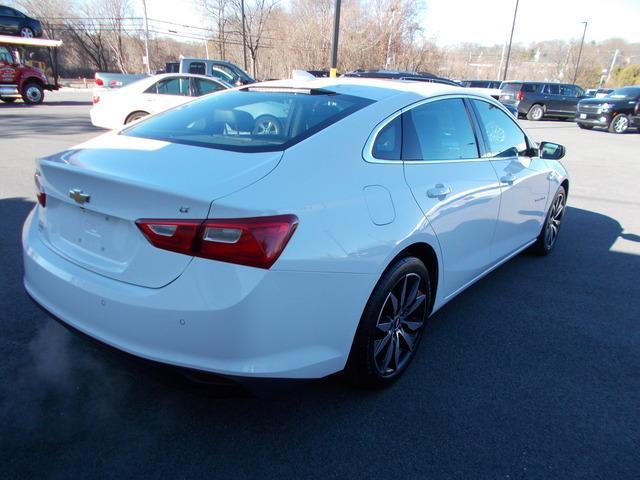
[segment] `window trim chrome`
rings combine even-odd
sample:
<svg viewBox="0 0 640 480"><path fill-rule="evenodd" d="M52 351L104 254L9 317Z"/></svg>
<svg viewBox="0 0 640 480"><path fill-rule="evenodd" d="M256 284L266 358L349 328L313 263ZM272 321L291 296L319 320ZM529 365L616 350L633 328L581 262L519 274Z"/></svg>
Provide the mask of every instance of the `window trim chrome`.
<svg viewBox="0 0 640 480"><path fill-rule="evenodd" d="M419 100L400 109L388 116L375 126L364 145L362 153L363 160L368 163L379 164L391 164L406 163L411 165L416 164L466 163L467 162L477 162L490 161L492 158L483 156L476 158L462 159L411 160L395 159L379 159L373 156L373 146L379 133L390 123L400 115L422 105L436 101L448 99L472 99L484 101L498 107L508 116L512 118L512 114L499 102L492 98L472 93L446 93ZM511 119L514 123L523 133L528 142L536 145L518 123L516 119Z"/></svg>

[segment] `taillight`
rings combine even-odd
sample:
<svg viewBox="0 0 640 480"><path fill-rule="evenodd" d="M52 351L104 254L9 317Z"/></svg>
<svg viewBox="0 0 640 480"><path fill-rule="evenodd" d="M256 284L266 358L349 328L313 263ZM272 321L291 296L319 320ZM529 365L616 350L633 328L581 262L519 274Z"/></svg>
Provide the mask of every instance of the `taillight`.
<svg viewBox="0 0 640 480"><path fill-rule="evenodd" d="M159 248L183 254L267 269L271 267L279 257L297 227L298 219L293 215L280 215L276 216L233 219L183 220L140 219L136 223L151 244Z"/></svg>
<svg viewBox="0 0 640 480"><path fill-rule="evenodd" d="M98 103L100 100L100 96L98 95L93 95L92 98L92 102L94 105Z"/></svg>
<svg viewBox="0 0 640 480"><path fill-rule="evenodd" d="M522 91L518 91L516 95L516 99L519 101L522 101L524 98L524 92Z"/></svg>
<svg viewBox="0 0 640 480"><path fill-rule="evenodd" d="M100 78L95 78L95 85L98 86L104 86L104 81Z"/></svg>
<svg viewBox="0 0 640 480"><path fill-rule="evenodd" d="M36 172L34 176L34 179L36 187L36 195L38 202L42 207L46 207L46 194L44 189L40 181L40 173Z"/></svg>

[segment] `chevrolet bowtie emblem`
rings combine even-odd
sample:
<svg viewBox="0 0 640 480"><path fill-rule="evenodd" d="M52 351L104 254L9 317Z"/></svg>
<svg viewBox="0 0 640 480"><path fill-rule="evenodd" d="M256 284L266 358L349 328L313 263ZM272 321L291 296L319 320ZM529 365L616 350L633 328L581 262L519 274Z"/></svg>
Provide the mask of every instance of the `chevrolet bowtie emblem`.
<svg viewBox="0 0 640 480"><path fill-rule="evenodd" d="M69 197L75 201L76 203L81 204L88 203L90 200L90 195L83 193L82 190L78 189L73 189L69 191Z"/></svg>

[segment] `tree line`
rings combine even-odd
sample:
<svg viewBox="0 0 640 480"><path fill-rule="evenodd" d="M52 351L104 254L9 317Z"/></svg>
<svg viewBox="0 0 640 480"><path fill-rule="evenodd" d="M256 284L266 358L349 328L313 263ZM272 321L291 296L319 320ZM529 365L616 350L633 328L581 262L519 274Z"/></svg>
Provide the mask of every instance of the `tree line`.
<svg viewBox="0 0 640 480"><path fill-rule="evenodd" d="M166 62L177 61L180 56L217 58L231 61L243 67L257 79L289 77L293 69L328 70L331 47L334 0L291 0L285 4L277 0L244 0L244 12L241 0L182 0L191 2L202 13L203 22L188 28L165 20L149 19L151 71L161 70ZM451 78L501 79L504 66L504 45L484 46L471 43L440 47L418 21L423 2L412 0L342 0L338 70L343 72L360 68L380 68L429 72ZM142 60L145 54L143 21L131 0L12 0L15 5L41 20L46 37L64 40L64 45L56 55L59 74L64 77L92 76L95 71L138 73L146 70ZM578 41L553 40L512 47L508 79L562 81L569 82L573 80L579 47ZM587 42L584 47L576 82L585 87L634 81L633 68L640 63L640 44L629 44L620 38L601 42ZM614 71L608 73L613 54L617 49L619 53Z"/></svg>

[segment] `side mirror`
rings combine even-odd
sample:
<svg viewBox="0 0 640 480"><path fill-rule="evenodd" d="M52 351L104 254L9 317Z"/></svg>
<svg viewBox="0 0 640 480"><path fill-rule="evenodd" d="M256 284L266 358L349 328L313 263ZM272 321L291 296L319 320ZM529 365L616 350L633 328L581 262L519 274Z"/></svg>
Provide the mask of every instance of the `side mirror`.
<svg viewBox="0 0 640 480"><path fill-rule="evenodd" d="M540 158L554 160L558 160L562 159L565 155L566 151L565 147L559 144L554 143L550 142L541 142L539 146L539 154Z"/></svg>

